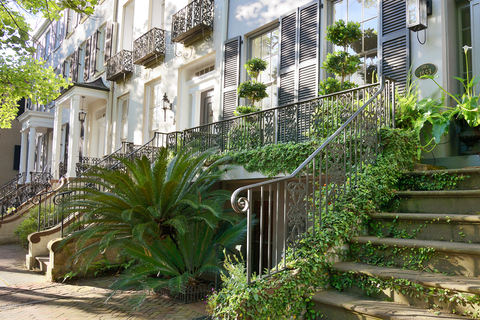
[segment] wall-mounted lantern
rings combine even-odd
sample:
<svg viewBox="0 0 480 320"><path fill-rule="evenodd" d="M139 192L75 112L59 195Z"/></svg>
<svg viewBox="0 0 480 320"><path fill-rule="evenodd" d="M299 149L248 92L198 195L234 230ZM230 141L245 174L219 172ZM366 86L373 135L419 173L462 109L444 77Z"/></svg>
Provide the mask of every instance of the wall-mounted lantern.
<svg viewBox="0 0 480 320"><path fill-rule="evenodd" d="M83 108L84 100L85 96L82 96L82 104L80 112L79 111L78 118L81 123L83 123L85 121L87 113L85 112Z"/></svg>
<svg viewBox="0 0 480 320"><path fill-rule="evenodd" d="M406 16L407 24L407 28L411 30L416 32L427 28L427 16L432 14L432 0L407 0L407 12Z"/></svg>
<svg viewBox="0 0 480 320"><path fill-rule="evenodd" d="M165 93L162 100L163 104L164 116L164 122L166 122L166 112L168 109L173 110L173 105L169 100L166 93Z"/></svg>

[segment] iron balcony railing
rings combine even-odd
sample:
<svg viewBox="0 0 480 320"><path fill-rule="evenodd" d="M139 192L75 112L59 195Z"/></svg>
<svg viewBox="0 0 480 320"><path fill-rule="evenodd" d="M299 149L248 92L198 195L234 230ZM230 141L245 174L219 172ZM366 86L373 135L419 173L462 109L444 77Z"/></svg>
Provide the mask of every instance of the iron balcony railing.
<svg viewBox="0 0 480 320"><path fill-rule="evenodd" d="M110 81L115 81L123 79L128 75L133 72L132 52L127 50L122 50L107 61L106 72L106 79Z"/></svg>
<svg viewBox="0 0 480 320"><path fill-rule="evenodd" d="M157 58L163 58L165 55L165 31L161 29L157 28L152 28L152 29L134 41L133 50L133 63L139 65L146 65L152 62L157 60Z"/></svg>
<svg viewBox="0 0 480 320"><path fill-rule="evenodd" d="M305 108L316 115L308 125L308 132L324 137L322 145L300 165L291 175L239 188L232 194L231 203L236 212L246 212L248 221L246 252L247 276L248 284L257 279L285 270L287 251L294 251L300 239L306 239L322 227L322 214L329 211L339 195L345 193L356 185L357 175L363 171L364 167L375 160L379 150L379 139L378 132L381 127L394 127L394 84L383 82L352 91L347 95L342 94L342 99L330 100L330 96L314 99L307 102L293 104L288 107L294 110ZM253 225L254 216L259 224Z"/></svg>
<svg viewBox="0 0 480 320"><path fill-rule="evenodd" d="M172 20L172 42L188 43L197 38L200 34L204 34L205 30L213 30L214 12L214 0L195 0L173 15Z"/></svg>

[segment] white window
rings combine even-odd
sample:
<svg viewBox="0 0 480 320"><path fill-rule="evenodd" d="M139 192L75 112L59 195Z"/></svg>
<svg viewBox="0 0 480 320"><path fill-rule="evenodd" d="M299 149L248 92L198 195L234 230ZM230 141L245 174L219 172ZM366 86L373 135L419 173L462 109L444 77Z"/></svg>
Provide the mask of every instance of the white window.
<svg viewBox="0 0 480 320"><path fill-rule="evenodd" d="M149 113L150 131L153 132L160 130L160 125L162 120L163 108L162 110L163 105L162 101L163 97L161 93L160 82L157 82L150 86L149 85L149 90L148 94L149 94L148 100L149 104Z"/></svg>
<svg viewBox="0 0 480 320"><path fill-rule="evenodd" d="M96 56L96 68L95 68L97 72L102 72L104 68L105 45L105 44L106 25L103 26L98 29L98 37L97 44L98 52Z"/></svg>
<svg viewBox="0 0 480 320"><path fill-rule="evenodd" d="M267 91L268 97L259 102L262 109L266 109L276 107L277 101L277 77L279 45L279 32L277 27L276 29L272 29L262 34L255 36L250 39L250 58L260 58L268 63L267 69L260 74L258 81L259 81L267 85Z"/></svg>
<svg viewBox="0 0 480 320"><path fill-rule="evenodd" d="M122 45L122 49L125 50L132 50L132 46L134 38L133 30L134 24L134 1L131 1L123 7L123 28Z"/></svg>
<svg viewBox="0 0 480 320"><path fill-rule="evenodd" d="M151 5L150 16L150 29L156 27L160 29L164 29L164 20L165 0L151 0L150 7Z"/></svg>
<svg viewBox="0 0 480 320"><path fill-rule="evenodd" d="M362 39L352 44L349 50L351 54L358 54L362 63L361 68L356 74L352 75L352 81L361 85L368 83L372 83L376 82L375 76L377 73L377 64L378 60L377 49L378 21L378 8L377 1L361 0L342 0L334 3L334 20L337 21L341 19L347 22L351 21L360 23L361 29L363 33ZM341 50L344 48L335 48L335 50Z"/></svg>
<svg viewBox="0 0 480 320"><path fill-rule="evenodd" d="M127 141L128 137L128 123L129 103L128 105L129 100L129 96L128 95L119 99L120 117L120 138L122 142Z"/></svg>

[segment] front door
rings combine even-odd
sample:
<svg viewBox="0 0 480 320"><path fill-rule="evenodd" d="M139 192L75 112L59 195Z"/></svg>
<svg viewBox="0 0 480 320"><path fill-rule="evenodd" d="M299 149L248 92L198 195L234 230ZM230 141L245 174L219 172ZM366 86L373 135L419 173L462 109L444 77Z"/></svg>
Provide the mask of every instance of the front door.
<svg viewBox="0 0 480 320"><path fill-rule="evenodd" d="M213 122L213 107L212 109L213 103L213 93L215 92L212 90L214 89L201 93L201 100L200 121L200 125L203 125L208 124Z"/></svg>

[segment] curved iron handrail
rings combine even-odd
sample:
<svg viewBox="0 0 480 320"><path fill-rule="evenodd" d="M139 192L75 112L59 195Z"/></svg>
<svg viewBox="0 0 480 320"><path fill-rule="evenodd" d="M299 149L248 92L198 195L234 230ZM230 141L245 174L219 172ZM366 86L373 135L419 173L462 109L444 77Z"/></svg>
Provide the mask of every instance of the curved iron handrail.
<svg viewBox="0 0 480 320"><path fill-rule="evenodd" d="M357 174L362 171L363 165L372 161L378 150L378 127L384 125L394 125L393 117L394 101L391 106L390 86L386 87L385 79L381 78L381 82L374 85L379 87L358 110L350 103L346 103L353 114L336 129L334 133L328 136L317 149L290 174L279 178L252 184L236 189L231 195L231 205L237 213L247 213L247 285L252 282L254 260L258 262L258 277L263 278L287 269L286 262L286 251L297 247L300 239L307 237L310 231L322 224L322 210L329 211L330 206L340 194L355 185ZM253 231L253 213L259 214L259 225L255 235ZM255 250L252 243L254 236L257 242ZM247 190L247 197L239 196ZM254 250L258 257L251 257ZM389 97L384 99L383 91ZM258 194L254 195L254 190L259 190ZM253 208L254 203L261 208ZM342 107L342 101L338 101L339 106ZM317 106L322 106L321 100Z"/></svg>
<svg viewBox="0 0 480 320"><path fill-rule="evenodd" d="M248 199L244 197L239 197L237 201L238 194L245 190L260 187L264 185L270 184L287 180L294 178L297 175L334 139L363 111L364 111L369 104L376 99L383 90L385 86L385 81L383 77L380 86L380 87L374 95L360 108L342 125L329 137L323 142L321 146L316 149L305 161L301 163L294 172L287 176L281 177L275 179L262 182L245 186L237 189L233 193L231 197L231 203L233 208L237 213L246 212L249 207ZM239 203L240 200L244 203Z"/></svg>

